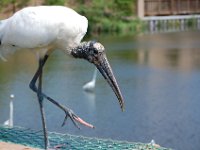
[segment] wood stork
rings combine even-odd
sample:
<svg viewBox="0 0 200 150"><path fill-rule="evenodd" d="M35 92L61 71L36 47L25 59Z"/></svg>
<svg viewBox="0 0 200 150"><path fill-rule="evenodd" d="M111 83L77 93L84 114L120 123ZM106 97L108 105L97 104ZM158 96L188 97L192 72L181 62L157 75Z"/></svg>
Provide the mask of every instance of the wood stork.
<svg viewBox="0 0 200 150"><path fill-rule="evenodd" d="M93 75L92 80L84 85L83 88L84 90L89 92L93 92L94 88L95 88L96 80L97 73L97 69L95 68Z"/></svg>
<svg viewBox="0 0 200 150"><path fill-rule="evenodd" d="M103 76L111 87L118 99L120 106L123 111L124 107L124 101L121 93L109 63L106 57L104 46L100 43L95 41L81 42L82 39L86 33L88 25L88 21L86 17L82 16L73 10L69 8L61 6L38 6L34 7L30 7L24 8L16 13L8 19L2 20L0 22L0 55L3 60L7 60L4 58L9 54L21 49L28 49L35 52L38 57L39 64L38 68L31 81L29 87L36 93L39 102L42 121L44 136L45 150L48 146L48 138L46 125L43 104L43 100L44 98L51 102L64 111L66 115L62 125L64 125L68 117L69 117L75 126L79 128L77 122L86 126L93 128L93 125L86 122L80 118L70 109L62 105L55 100L45 94L42 90L42 76L43 68L49 56L53 50L57 49L61 50L65 53L75 58L85 59L91 63L93 63ZM36 82L38 83L36 86Z"/></svg>

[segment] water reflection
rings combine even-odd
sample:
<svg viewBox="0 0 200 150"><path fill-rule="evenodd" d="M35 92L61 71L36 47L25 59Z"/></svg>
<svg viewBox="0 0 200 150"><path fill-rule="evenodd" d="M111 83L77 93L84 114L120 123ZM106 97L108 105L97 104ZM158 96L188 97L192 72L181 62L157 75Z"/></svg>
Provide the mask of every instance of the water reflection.
<svg viewBox="0 0 200 150"><path fill-rule="evenodd" d="M107 50L107 56L110 62L126 102L126 110L122 113L118 105L116 97L101 75L97 79L94 93L87 93L83 91L82 87L90 78L93 72L94 66L83 60L74 59L64 55L62 52L55 52L49 59L44 69L44 92L51 96L74 111L78 115L95 126L95 131L82 127L82 130L76 130L70 120L64 128L59 127L62 123L64 116L63 112L58 109L47 101L45 103L45 107L47 118L47 124L49 131L54 131L62 133L68 133L80 135L107 138L140 142L150 142L153 138L159 145L179 149L199 149L200 145L199 141L200 137L200 123L199 114L200 116L199 101L200 95L199 91L200 87L200 59L199 42L200 36L199 32L187 32L183 33L159 34L128 37L109 36L104 36L99 39L105 46ZM10 93L15 93L15 98L14 121L15 125L41 130L41 121L37 97L34 92L29 89L28 85L37 67L37 63L33 54L25 50L17 53L9 58L7 63L0 61L0 123L3 123L9 115L9 97Z"/></svg>
<svg viewBox="0 0 200 150"><path fill-rule="evenodd" d="M113 40L116 45L111 45L114 43L108 43L107 48L112 54L111 56L119 59L123 59L123 61L128 61L130 60L140 64L148 65L152 67L159 68L175 68L181 71L188 71L194 69L198 69L200 65L200 53L199 49L200 45L199 40L200 36L199 35L199 31L195 32L189 32L165 34L160 34L146 35L134 37L124 38L120 42ZM117 51L117 53L112 53L113 50Z"/></svg>
<svg viewBox="0 0 200 150"><path fill-rule="evenodd" d="M84 92L84 96L85 96L88 103L87 105L89 110L90 110L91 113L95 111L96 109L96 97L95 92L90 92L84 91L83 94Z"/></svg>

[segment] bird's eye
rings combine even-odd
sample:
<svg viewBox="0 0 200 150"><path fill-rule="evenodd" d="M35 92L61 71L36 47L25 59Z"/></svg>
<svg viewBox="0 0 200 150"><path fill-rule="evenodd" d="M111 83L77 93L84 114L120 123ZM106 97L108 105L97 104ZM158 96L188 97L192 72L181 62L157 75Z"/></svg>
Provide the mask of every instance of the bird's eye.
<svg viewBox="0 0 200 150"><path fill-rule="evenodd" d="M94 49L94 54L98 54L98 50L96 49Z"/></svg>

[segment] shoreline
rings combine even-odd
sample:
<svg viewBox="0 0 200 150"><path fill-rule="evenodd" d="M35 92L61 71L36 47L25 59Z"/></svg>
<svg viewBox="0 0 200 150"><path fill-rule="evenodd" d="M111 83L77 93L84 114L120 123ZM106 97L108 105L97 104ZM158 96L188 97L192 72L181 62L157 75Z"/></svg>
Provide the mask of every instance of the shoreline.
<svg viewBox="0 0 200 150"><path fill-rule="evenodd" d="M20 144L16 144L8 142L4 142L0 141L0 150L38 150L40 149L29 147L30 146L25 146Z"/></svg>

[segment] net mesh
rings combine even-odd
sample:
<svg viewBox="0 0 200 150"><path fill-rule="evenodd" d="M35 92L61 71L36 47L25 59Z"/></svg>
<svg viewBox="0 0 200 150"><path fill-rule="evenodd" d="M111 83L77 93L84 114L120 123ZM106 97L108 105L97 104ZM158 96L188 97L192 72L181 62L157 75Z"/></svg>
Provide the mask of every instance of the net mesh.
<svg viewBox="0 0 200 150"><path fill-rule="evenodd" d="M63 134L51 132L49 132L49 136L48 134L50 145L51 143L51 147L55 147L59 145L60 145L59 149L72 150L168 150L167 148L159 147L152 144L137 143L131 142L121 141L117 141L108 139L90 138L81 136L77 136L68 134ZM19 127L12 127L12 128L4 126L0 126L0 141L10 142L24 145L42 149L44 144L43 137L43 132L41 131L37 131L30 129Z"/></svg>

